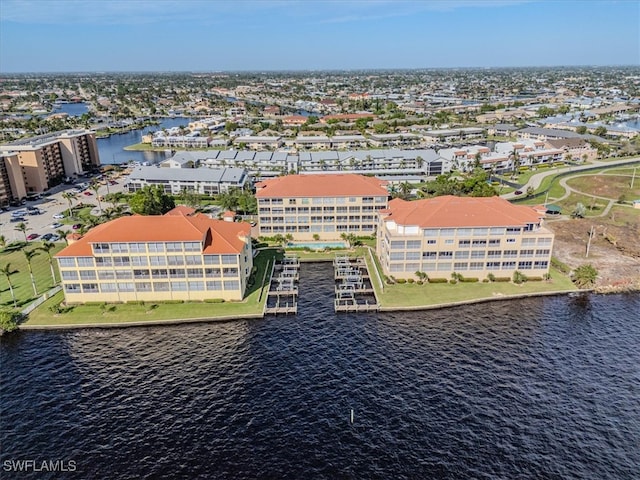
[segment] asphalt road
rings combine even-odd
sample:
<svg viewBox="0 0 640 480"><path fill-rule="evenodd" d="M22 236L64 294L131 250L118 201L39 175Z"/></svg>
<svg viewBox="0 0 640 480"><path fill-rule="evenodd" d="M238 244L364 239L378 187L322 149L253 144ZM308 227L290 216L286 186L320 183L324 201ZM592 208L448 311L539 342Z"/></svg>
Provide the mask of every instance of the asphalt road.
<svg viewBox="0 0 640 480"><path fill-rule="evenodd" d="M37 215L24 215L24 221L28 228L27 235L35 233L40 236L33 241L41 241L42 234L53 233L59 229L71 231L71 224L66 224L57 228L51 228L52 223L64 221L57 219L53 219L54 214L67 212L69 205L68 201L62 197L62 193L78 188L74 185L60 185L51 189L50 195L34 201L27 201L25 205L18 207L9 207L8 211L0 213L0 235L3 235L8 243L14 241L24 241L23 233L14 229L21 222L10 222L12 212L19 210L26 210L29 205L37 207L44 213ZM88 190L92 195L79 194L73 202L74 206L80 202L95 205L97 210L98 204L94 190ZM127 177L122 177L115 180L118 184L109 186L109 193L119 192L123 190L123 186ZM105 195L107 191L107 186L101 185L97 195ZM89 183L92 178L81 178L76 183ZM107 202L102 201L103 209L111 205Z"/></svg>

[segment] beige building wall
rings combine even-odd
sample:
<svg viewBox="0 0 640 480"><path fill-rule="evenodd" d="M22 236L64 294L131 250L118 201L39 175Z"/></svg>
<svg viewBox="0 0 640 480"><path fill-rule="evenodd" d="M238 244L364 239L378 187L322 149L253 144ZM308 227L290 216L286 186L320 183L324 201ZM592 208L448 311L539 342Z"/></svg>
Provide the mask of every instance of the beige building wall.
<svg viewBox="0 0 640 480"><path fill-rule="evenodd" d="M279 234L283 235L292 234L294 241L313 241L315 235L320 240L340 240L342 233L360 236L375 235L377 220L377 211L387 207L387 196L356 196L350 197L340 196L338 197L286 197L258 198L259 230L259 235L269 237Z"/></svg>
<svg viewBox="0 0 640 480"><path fill-rule="evenodd" d="M165 301L170 300L199 301L207 299L242 300L247 291L247 282L253 268L253 261L250 237L246 237L243 251L239 254L203 254L201 242L102 243L93 245L93 257L57 257L66 301L71 304L93 302Z"/></svg>
<svg viewBox="0 0 640 480"><path fill-rule="evenodd" d="M13 153L4 155L0 154L0 205L5 206L13 199L23 199L26 195L26 189L17 153Z"/></svg>
<svg viewBox="0 0 640 480"><path fill-rule="evenodd" d="M385 275L408 279L412 278L417 279L415 272L425 272L429 278L441 278L450 279L453 272L469 278L477 278L481 281L491 273L496 277L512 277L516 270L530 277L541 277L549 272L554 236L552 232L539 224L528 231L526 226L516 225L509 227L490 227L425 228L398 225L394 222L385 220L385 215L381 213L376 251Z"/></svg>

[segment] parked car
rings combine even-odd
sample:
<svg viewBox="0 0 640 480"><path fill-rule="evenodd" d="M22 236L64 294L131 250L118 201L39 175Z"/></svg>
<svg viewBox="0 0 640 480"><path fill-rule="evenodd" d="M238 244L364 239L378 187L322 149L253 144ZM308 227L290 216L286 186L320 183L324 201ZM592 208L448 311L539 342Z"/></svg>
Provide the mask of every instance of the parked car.
<svg viewBox="0 0 640 480"><path fill-rule="evenodd" d="M51 223L50 228L55 229L57 229L63 226L63 224L58 222L56 222L52 224Z"/></svg>
<svg viewBox="0 0 640 480"><path fill-rule="evenodd" d="M54 214L53 217L55 219L62 219L64 218L64 214L60 213L56 214Z"/></svg>
<svg viewBox="0 0 640 480"><path fill-rule="evenodd" d="M60 236L56 234L52 234L52 235L49 240L51 242L55 242L60 240Z"/></svg>
<svg viewBox="0 0 640 480"><path fill-rule="evenodd" d="M522 195L523 192L521 190L517 190L513 193L516 195Z"/></svg>
<svg viewBox="0 0 640 480"><path fill-rule="evenodd" d="M12 216L10 220L11 223L24 222L28 221L23 217L16 216Z"/></svg>
<svg viewBox="0 0 640 480"><path fill-rule="evenodd" d="M39 236L39 234L35 233L33 233L27 236L27 240L30 241L37 239Z"/></svg>
<svg viewBox="0 0 640 480"><path fill-rule="evenodd" d="M92 193L88 191L84 191L84 193L82 193L86 196L92 196Z"/></svg>
<svg viewBox="0 0 640 480"><path fill-rule="evenodd" d="M82 226L82 224L74 224L72 227L72 229L76 230L81 228Z"/></svg>
<svg viewBox="0 0 640 480"><path fill-rule="evenodd" d="M42 235L41 239L47 241L51 241L51 238L54 237L54 234L50 233L45 233L47 234Z"/></svg>

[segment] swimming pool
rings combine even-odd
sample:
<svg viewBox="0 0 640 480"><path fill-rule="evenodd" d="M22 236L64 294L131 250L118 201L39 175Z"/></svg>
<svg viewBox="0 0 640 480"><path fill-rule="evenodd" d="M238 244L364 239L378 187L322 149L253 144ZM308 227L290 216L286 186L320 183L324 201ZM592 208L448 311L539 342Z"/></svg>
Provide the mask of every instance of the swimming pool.
<svg viewBox="0 0 640 480"><path fill-rule="evenodd" d="M326 248L347 248L346 242L341 241L333 241L331 242L291 242L287 244L287 248L308 248L312 250L322 250Z"/></svg>

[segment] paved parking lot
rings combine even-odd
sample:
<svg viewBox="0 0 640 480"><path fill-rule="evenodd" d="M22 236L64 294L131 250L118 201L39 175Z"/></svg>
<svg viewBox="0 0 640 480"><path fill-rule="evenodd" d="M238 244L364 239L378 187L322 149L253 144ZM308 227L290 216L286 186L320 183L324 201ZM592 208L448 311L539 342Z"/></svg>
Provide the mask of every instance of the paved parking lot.
<svg viewBox="0 0 640 480"><path fill-rule="evenodd" d="M57 228L51 228L53 224L64 220L54 219L53 215L66 212L69 206L68 201L62 197L62 193L76 189L78 185L60 185L51 189L51 194L38 200L25 202L27 203L18 207L9 207L9 211L0 212L0 235L4 235L7 242L18 241L24 241L23 233L14 229L20 222L11 222L12 212L25 210L29 207L36 207L44 213L37 215L24 215L24 223L28 226L27 235L35 233L40 236L34 241L39 241L42 234L53 233L58 229L71 230L71 225L66 224ZM94 190L89 190L92 196L86 196L81 192L73 202L74 206L80 202L98 207L98 203ZM109 185L109 193L122 192L126 177L122 177L116 180L117 185ZM106 195L108 187L101 185L97 195ZM89 183L91 178L82 178L77 183ZM101 207L106 208L111 204L103 201Z"/></svg>

